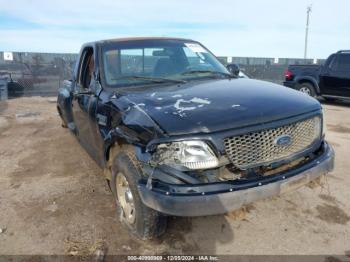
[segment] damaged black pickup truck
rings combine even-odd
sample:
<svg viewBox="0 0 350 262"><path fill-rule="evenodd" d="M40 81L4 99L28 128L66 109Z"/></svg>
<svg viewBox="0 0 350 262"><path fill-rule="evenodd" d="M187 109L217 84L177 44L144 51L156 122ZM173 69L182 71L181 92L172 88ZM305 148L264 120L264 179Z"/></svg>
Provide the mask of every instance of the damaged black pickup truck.
<svg viewBox="0 0 350 262"><path fill-rule="evenodd" d="M100 41L86 44L82 47L72 80L64 82L59 89L57 108L65 127L75 134L80 143L103 170L115 198L120 219L133 234L144 239L159 235L166 229L166 216L199 216L225 213L257 200L295 189L333 170L334 152L324 138L324 123L321 105L318 101L297 91L266 82L237 77L238 67L233 65L223 66L211 52L198 42L186 39L168 38L129 38Z"/></svg>

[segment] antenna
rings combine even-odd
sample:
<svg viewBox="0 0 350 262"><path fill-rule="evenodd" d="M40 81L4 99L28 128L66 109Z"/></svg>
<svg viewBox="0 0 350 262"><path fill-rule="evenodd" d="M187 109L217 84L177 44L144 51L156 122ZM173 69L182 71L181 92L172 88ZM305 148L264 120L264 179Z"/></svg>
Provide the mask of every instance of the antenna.
<svg viewBox="0 0 350 262"><path fill-rule="evenodd" d="M312 11L312 5L308 5L310 6L307 6L307 18L306 22L305 39L305 44L304 55L304 59L308 58L307 57L308 40L309 28L310 14Z"/></svg>

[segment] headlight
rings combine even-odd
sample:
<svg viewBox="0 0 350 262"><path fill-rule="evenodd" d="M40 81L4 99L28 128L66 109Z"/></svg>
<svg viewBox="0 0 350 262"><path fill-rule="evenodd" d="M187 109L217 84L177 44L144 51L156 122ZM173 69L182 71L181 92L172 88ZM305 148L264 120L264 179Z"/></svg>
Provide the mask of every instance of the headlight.
<svg viewBox="0 0 350 262"><path fill-rule="evenodd" d="M327 132L327 128L326 123L326 121L327 123L325 114L323 111L322 126L322 136L325 136Z"/></svg>
<svg viewBox="0 0 350 262"><path fill-rule="evenodd" d="M193 170L198 169L206 169L213 168L218 166L219 162L216 156L212 150L209 145L202 141L182 141L180 142L175 142L164 144L159 144L155 153L153 156L153 160L158 163L162 164L166 164L175 168L181 169L185 168Z"/></svg>
<svg viewBox="0 0 350 262"><path fill-rule="evenodd" d="M322 125L321 121L322 121L321 117L315 117L314 120L314 141L320 139L322 134L321 133Z"/></svg>

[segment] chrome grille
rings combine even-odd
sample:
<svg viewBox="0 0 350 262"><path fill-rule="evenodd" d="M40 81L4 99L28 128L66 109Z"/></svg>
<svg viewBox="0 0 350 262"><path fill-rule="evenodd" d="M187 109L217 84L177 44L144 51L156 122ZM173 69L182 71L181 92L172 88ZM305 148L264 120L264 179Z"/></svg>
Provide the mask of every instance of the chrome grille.
<svg viewBox="0 0 350 262"><path fill-rule="evenodd" d="M243 169L254 167L274 162L283 158L294 155L307 149L320 137L321 129L321 121L320 117L315 117L306 120L286 125L276 128L264 130L226 138L224 141L226 152L232 163L237 167ZM284 146L276 144L276 139L285 135L289 136L291 140L290 144Z"/></svg>

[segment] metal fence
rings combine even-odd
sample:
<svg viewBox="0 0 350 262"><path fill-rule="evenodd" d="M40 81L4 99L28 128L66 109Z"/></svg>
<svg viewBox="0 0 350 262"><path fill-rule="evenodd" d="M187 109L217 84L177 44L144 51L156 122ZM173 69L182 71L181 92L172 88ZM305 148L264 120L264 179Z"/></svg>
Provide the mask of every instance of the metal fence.
<svg viewBox="0 0 350 262"><path fill-rule="evenodd" d="M22 96L31 96L38 95L45 96L56 95L60 83L65 79L70 79L78 54L41 53L21 52L0 52L0 100ZM235 63L240 65L242 71L252 78L264 80L282 84L283 78L283 74L288 65L293 64L322 64L325 60L282 58L268 58L246 57L218 57L223 64L231 63ZM5 90L5 83L7 83L7 90Z"/></svg>
<svg viewBox="0 0 350 262"><path fill-rule="evenodd" d="M288 65L297 64L316 64L320 65L324 63L326 59L309 59L287 58L269 58L259 57L261 58L253 57L219 57L219 60L224 64L231 63L235 63L239 65L242 71L252 78L261 80L268 81L280 84L284 81L284 71L287 69Z"/></svg>
<svg viewBox="0 0 350 262"><path fill-rule="evenodd" d="M0 78L7 79L8 98L12 98L20 96L27 96L40 95L45 96L56 95L59 86L62 80L71 78L72 70L73 69L77 58L77 54L65 54L43 53L13 52L14 53L4 52L0 52Z"/></svg>

